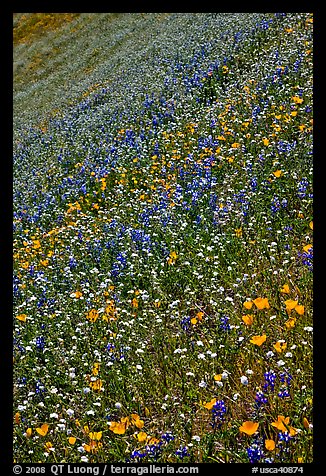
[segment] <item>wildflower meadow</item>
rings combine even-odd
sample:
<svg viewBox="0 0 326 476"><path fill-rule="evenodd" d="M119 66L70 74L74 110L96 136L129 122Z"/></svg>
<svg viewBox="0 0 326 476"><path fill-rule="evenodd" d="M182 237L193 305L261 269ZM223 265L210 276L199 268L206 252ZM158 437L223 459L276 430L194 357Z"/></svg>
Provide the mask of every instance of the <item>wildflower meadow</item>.
<svg viewBox="0 0 326 476"><path fill-rule="evenodd" d="M14 87L13 280L14 462L127 463L309 463L313 461L312 305L313 301L313 216L312 157L313 15L306 13L139 13L27 14L14 15Z"/></svg>

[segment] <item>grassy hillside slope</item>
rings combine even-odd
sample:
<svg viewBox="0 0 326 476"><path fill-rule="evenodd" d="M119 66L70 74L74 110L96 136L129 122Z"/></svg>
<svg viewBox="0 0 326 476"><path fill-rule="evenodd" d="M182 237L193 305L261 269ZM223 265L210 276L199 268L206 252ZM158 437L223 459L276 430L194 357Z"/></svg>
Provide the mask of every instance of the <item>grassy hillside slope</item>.
<svg viewBox="0 0 326 476"><path fill-rule="evenodd" d="M296 463L312 461L312 287L313 265L312 113L312 15L307 13L233 14L200 13L86 14L71 15L17 14L14 19L14 449L16 462L205 462Z"/></svg>

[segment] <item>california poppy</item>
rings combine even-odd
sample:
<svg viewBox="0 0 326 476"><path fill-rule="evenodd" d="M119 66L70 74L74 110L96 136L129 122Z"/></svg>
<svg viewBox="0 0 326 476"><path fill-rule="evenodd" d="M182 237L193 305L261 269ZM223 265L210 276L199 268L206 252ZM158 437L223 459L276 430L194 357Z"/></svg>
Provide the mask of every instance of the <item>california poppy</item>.
<svg viewBox="0 0 326 476"><path fill-rule="evenodd" d="M244 307L249 310L252 308L253 304L253 302L251 301L245 301L243 304Z"/></svg>
<svg viewBox="0 0 326 476"><path fill-rule="evenodd" d="M265 448L269 451L273 451L275 448L275 444L274 440L265 440Z"/></svg>
<svg viewBox="0 0 326 476"><path fill-rule="evenodd" d="M252 435L258 430L259 424L251 421L245 421L239 428L240 432L242 432L250 436Z"/></svg>
<svg viewBox="0 0 326 476"><path fill-rule="evenodd" d="M43 424L41 427L37 428L36 429L37 433L41 435L42 436L46 436L46 435L48 431L49 425L47 424Z"/></svg>
<svg viewBox="0 0 326 476"><path fill-rule="evenodd" d="M206 409L211 410L215 404L217 400L218 399L214 398L209 402L205 403L204 406Z"/></svg>
<svg viewBox="0 0 326 476"><path fill-rule="evenodd" d="M243 322L248 326L252 325L253 321L253 315L247 314L248 315L243 315L242 318Z"/></svg>
<svg viewBox="0 0 326 476"><path fill-rule="evenodd" d="M264 308L268 309L270 306L267 298L263 298L259 297L260 298L257 298L253 301L256 306L259 310L266 309Z"/></svg>
<svg viewBox="0 0 326 476"><path fill-rule="evenodd" d="M256 345L260 346L265 342L267 337L265 333L264 335L260 336L253 336L250 342Z"/></svg>

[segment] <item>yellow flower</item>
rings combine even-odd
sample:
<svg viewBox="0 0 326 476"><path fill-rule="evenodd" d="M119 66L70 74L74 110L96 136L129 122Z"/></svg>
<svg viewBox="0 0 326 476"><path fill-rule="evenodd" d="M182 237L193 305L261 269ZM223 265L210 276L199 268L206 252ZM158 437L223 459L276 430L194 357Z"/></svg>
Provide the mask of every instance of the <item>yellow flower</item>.
<svg viewBox="0 0 326 476"><path fill-rule="evenodd" d="M199 321L202 321L204 314L204 312L200 311L196 314L196 318L197 317Z"/></svg>
<svg viewBox="0 0 326 476"><path fill-rule="evenodd" d="M196 318L192 318L190 322L191 322L191 324L195 325L197 323L197 319Z"/></svg>
<svg viewBox="0 0 326 476"><path fill-rule="evenodd" d="M257 308L261 310L266 308L266 309L270 308L270 306L267 298L263 298L259 297L260 298L257 298L253 301Z"/></svg>
<svg viewBox="0 0 326 476"><path fill-rule="evenodd" d="M273 451L275 448L275 444L274 440L265 440L265 448L269 451Z"/></svg>
<svg viewBox="0 0 326 476"><path fill-rule="evenodd" d="M288 431L285 425L289 425L289 417L285 417L282 415L278 415L278 417L276 421L271 423L272 426L283 432L284 432Z"/></svg>
<svg viewBox="0 0 326 476"><path fill-rule="evenodd" d="M16 424L19 424L20 422L20 413L18 412L16 412L14 418Z"/></svg>
<svg viewBox="0 0 326 476"><path fill-rule="evenodd" d="M285 293L286 294L290 293L290 289L288 284L284 284L284 285L281 290L281 293Z"/></svg>
<svg viewBox="0 0 326 476"><path fill-rule="evenodd" d="M146 441L147 437L147 434L146 433L141 431L141 433L140 431L137 435L137 438L139 442L143 442Z"/></svg>
<svg viewBox="0 0 326 476"><path fill-rule="evenodd" d="M311 428L310 427L310 424L307 418L305 416L303 419L303 426L307 429Z"/></svg>
<svg viewBox="0 0 326 476"><path fill-rule="evenodd" d="M283 174L281 170L276 170L278 171L273 172L273 175L277 178L278 178Z"/></svg>
<svg viewBox="0 0 326 476"><path fill-rule="evenodd" d="M285 320L285 325L288 330L294 327L296 322L296 318L294 317L289 318L286 322Z"/></svg>
<svg viewBox="0 0 326 476"><path fill-rule="evenodd" d="M99 441L102 437L102 431L98 432L90 432L88 436L89 436L89 438L93 440L97 440Z"/></svg>
<svg viewBox="0 0 326 476"><path fill-rule="evenodd" d="M217 374L214 376L214 380L217 381L221 381L222 377L222 374Z"/></svg>
<svg viewBox="0 0 326 476"><path fill-rule="evenodd" d="M140 429L143 428L144 424L144 421L140 419L139 415L135 414L131 414L132 422L136 427Z"/></svg>
<svg viewBox="0 0 326 476"><path fill-rule="evenodd" d="M253 304L253 302L251 301L245 301L243 304L244 307L249 310L252 308Z"/></svg>
<svg viewBox="0 0 326 476"><path fill-rule="evenodd" d="M249 326L253 324L253 315L247 314L248 315L244 315L243 314L242 319L245 324L245 325Z"/></svg>
<svg viewBox="0 0 326 476"><path fill-rule="evenodd" d="M133 298L132 302L132 306L135 308L138 308L138 302L137 298Z"/></svg>
<svg viewBox="0 0 326 476"><path fill-rule="evenodd" d="M242 229L241 227L239 228L234 230L236 235L236 237L242 237Z"/></svg>
<svg viewBox="0 0 326 476"><path fill-rule="evenodd" d="M287 344L284 342L277 341L273 346L276 351L280 353L286 350Z"/></svg>
<svg viewBox="0 0 326 476"><path fill-rule="evenodd" d="M298 301L296 300L287 300L285 301L286 309L287 311L292 310L298 305Z"/></svg>
<svg viewBox="0 0 326 476"><path fill-rule="evenodd" d="M39 249L41 246L40 241L38 240L33 240L33 248L35 249Z"/></svg>
<svg viewBox="0 0 326 476"><path fill-rule="evenodd" d="M303 101L303 99L297 96L293 96L292 99L296 104L301 104Z"/></svg>
<svg viewBox="0 0 326 476"><path fill-rule="evenodd" d="M90 382L89 387L96 391L98 391L96 390L100 391L102 387L102 380L98 379L97 380Z"/></svg>
<svg viewBox="0 0 326 476"><path fill-rule="evenodd" d="M239 427L239 431L244 433L250 436L254 434L258 430L259 424L251 421L246 421Z"/></svg>
<svg viewBox="0 0 326 476"><path fill-rule="evenodd" d="M17 319L23 322L25 322L27 318L26 314L21 314L15 317L17 318Z"/></svg>
<svg viewBox="0 0 326 476"><path fill-rule="evenodd" d="M305 246L304 245L303 250L306 252L308 252L312 246L313 245L309 244Z"/></svg>
<svg viewBox="0 0 326 476"><path fill-rule="evenodd" d="M112 433L119 434L124 434L126 430L127 426L127 423L125 422L111 422L109 423L110 427L110 430L114 432Z"/></svg>
<svg viewBox="0 0 326 476"><path fill-rule="evenodd" d="M68 444L74 445L75 441L76 443L76 438L74 437L69 437L68 442L70 443Z"/></svg>
<svg viewBox="0 0 326 476"><path fill-rule="evenodd" d="M250 342L256 345L261 346L266 340L267 336L265 334L261 336L253 336Z"/></svg>
<svg viewBox="0 0 326 476"><path fill-rule="evenodd" d="M32 434L32 428L28 428L26 431L25 436L28 438L30 438Z"/></svg>
<svg viewBox="0 0 326 476"><path fill-rule="evenodd" d="M160 440L156 438L152 437L148 442L149 445L154 445L158 443L159 443Z"/></svg>
<svg viewBox="0 0 326 476"><path fill-rule="evenodd" d="M298 457L297 463L298 462L299 464L303 463L303 458L302 457Z"/></svg>
<svg viewBox="0 0 326 476"><path fill-rule="evenodd" d="M208 402L203 405L206 409L211 410L215 404L217 400L218 399L214 398L209 402Z"/></svg>
<svg viewBox="0 0 326 476"><path fill-rule="evenodd" d="M295 428L291 427L289 424L289 417L285 417L282 415L278 415L278 417L277 421L271 423L272 426L276 428L280 431L285 432L289 432L290 436L294 436L297 432Z"/></svg>
<svg viewBox="0 0 326 476"><path fill-rule="evenodd" d="M89 322L95 322L98 318L98 311L95 309L93 309L89 311L86 316L87 319L91 321Z"/></svg>
<svg viewBox="0 0 326 476"><path fill-rule="evenodd" d="M295 307L295 311L300 315L303 315L304 313L305 308L304 307L303 305L298 305Z"/></svg>
<svg viewBox="0 0 326 476"><path fill-rule="evenodd" d="M313 222L312 220L309 224L309 226L313 231Z"/></svg>
<svg viewBox="0 0 326 476"><path fill-rule="evenodd" d="M236 142L232 144L231 147L234 148L239 148L240 147L240 143L236 143Z"/></svg>
<svg viewBox="0 0 326 476"><path fill-rule="evenodd" d="M48 424L43 424L41 427L37 428L36 429L37 433L41 435L42 436L46 436L49 427Z"/></svg>
<svg viewBox="0 0 326 476"><path fill-rule="evenodd" d="M52 450L53 448L53 444L51 442L47 442L46 444L45 442L44 448L47 450Z"/></svg>
<svg viewBox="0 0 326 476"><path fill-rule="evenodd" d="M263 138L263 144L266 146L270 145L269 144L269 140L267 138Z"/></svg>
<svg viewBox="0 0 326 476"><path fill-rule="evenodd" d="M78 298L82 297L82 293L79 291L75 291L77 292L73 293L75 298L80 299Z"/></svg>

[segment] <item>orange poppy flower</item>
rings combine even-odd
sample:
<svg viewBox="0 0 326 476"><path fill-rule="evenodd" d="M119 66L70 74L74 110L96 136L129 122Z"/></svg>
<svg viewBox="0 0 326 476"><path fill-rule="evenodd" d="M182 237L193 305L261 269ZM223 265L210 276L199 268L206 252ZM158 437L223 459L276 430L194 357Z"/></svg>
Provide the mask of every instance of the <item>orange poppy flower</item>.
<svg viewBox="0 0 326 476"><path fill-rule="evenodd" d="M245 325L249 326L253 324L253 315L247 314L242 316L242 320L245 324Z"/></svg>
<svg viewBox="0 0 326 476"><path fill-rule="evenodd" d="M125 423L117 422L111 422L109 423L110 427L110 430L114 432L112 433L119 434L123 434L127 431L126 430L127 425L125 421Z"/></svg>
<svg viewBox="0 0 326 476"><path fill-rule="evenodd" d="M265 342L267 337L265 333L264 335L260 336L253 336L250 342L256 345L260 346Z"/></svg>
<svg viewBox="0 0 326 476"><path fill-rule="evenodd" d="M239 431L244 433L250 436L252 435L258 430L259 424L251 421L246 421L239 427Z"/></svg>
<svg viewBox="0 0 326 476"><path fill-rule="evenodd" d="M294 317L289 318L286 322L285 320L285 325L288 330L294 327L296 322L296 318Z"/></svg>
<svg viewBox="0 0 326 476"><path fill-rule="evenodd" d="M295 307L295 311L300 315L303 315L304 313L305 308L304 307L303 305L298 305Z"/></svg>
<svg viewBox="0 0 326 476"><path fill-rule="evenodd" d="M37 428L36 429L37 433L41 435L42 436L46 436L46 435L48 431L49 425L47 424L43 424L41 427Z"/></svg>
<svg viewBox="0 0 326 476"><path fill-rule="evenodd" d="M286 293L286 294L290 293L290 289L288 284L284 284L284 285L281 290L281 293Z"/></svg>
<svg viewBox="0 0 326 476"><path fill-rule="evenodd" d="M243 304L244 307L249 310L252 308L253 304L253 302L251 301L245 301Z"/></svg>
<svg viewBox="0 0 326 476"><path fill-rule="evenodd" d="M205 403L204 406L206 409L211 410L215 404L217 400L218 399L214 398L209 402Z"/></svg>
<svg viewBox="0 0 326 476"><path fill-rule="evenodd" d="M276 351L280 353L286 350L287 345L286 342L283 342L277 341L273 346Z"/></svg>
<svg viewBox="0 0 326 476"><path fill-rule="evenodd" d="M273 451L275 448L275 444L274 440L265 440L265 448L269 451Z"/></svg>
<svg viewBox="0 0 326 476"><path fill-rule="evenodd" d="M298 305L298 301L297 300L293 300L289 299L291 300L286 300L285 303L287 312L289 310L295 309L294 308Z"/></svg>
<svg viewBox="0 0 326 476"><path fill-rule="evenodd" d="M143 442L146 441L147 437L147 434L146 433L141 431L141 433L140 431L137 435L137 438L139 442Z"/></svg>
<svg viewBox="0 0 326 476"><path fill-rule="evenodd" d="M263 298L259 297L260 298L257 298L253 301L256 306L259 310L266 309L270 308L270 306L267 298Z"/></svg>

